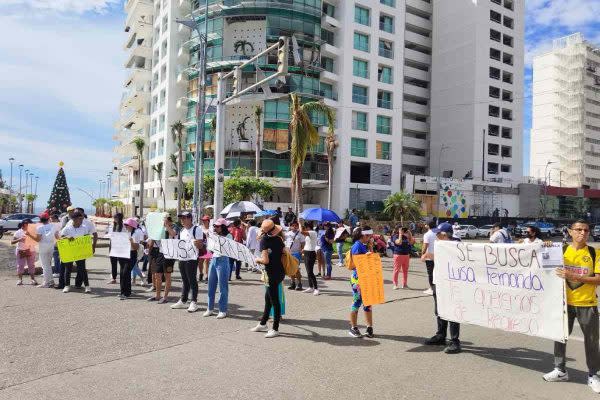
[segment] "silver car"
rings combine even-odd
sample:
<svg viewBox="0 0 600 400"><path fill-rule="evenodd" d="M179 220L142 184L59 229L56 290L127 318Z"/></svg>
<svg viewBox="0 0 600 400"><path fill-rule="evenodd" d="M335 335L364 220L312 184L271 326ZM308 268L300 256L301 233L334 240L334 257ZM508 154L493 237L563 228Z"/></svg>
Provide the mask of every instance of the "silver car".
<svg viewBox="0 0 600 400"><path fill-rule="evenodd" d="M17 230L18 224L23 220L28 218L32 220L32 222L36 223L41 222L39 218L36 214L20 213L12 214L0 219L0 226L5 230Z"/></svg>
<svg viewBox="0 0 600 400"><path fill-rule="evenodd" d="M491 227L492 229L493 225L485 225L478 228L478 236L483 237L489 237L490 235Z"/></svg>

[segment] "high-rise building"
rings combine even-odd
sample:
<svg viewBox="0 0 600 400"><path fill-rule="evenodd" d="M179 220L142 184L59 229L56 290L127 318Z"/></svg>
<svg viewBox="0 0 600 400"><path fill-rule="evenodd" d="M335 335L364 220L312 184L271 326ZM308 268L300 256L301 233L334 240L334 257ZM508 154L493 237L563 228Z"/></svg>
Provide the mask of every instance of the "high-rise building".
<svg viewBox="0 0 600 400"><path fill-rule="evenodd" d="M334 162L333 187L333 208L340 213L349 208L379 208L388 195L401 189L403 173L426 174L437 170L441 145L452 147L443 157L442 169L456 176L481 172L482 154L486 165L485 178L521 176L521 113L517 99L522 97L523 61L523 2L492 0L454 0L450 2L430 0L209 0L206 100L209 106L205 127L205 172L214 173L214 144L213 120L218 72L228 72L277 41L280 36L290 37L289 73L284 84L276 82L225 108L226 175L239 166L255 171L256 106L263 108L260 128L263 134L260 173L276 186L272 197L264 200L270 208L291 203L289 147L289 93L297 92L305 100L319 100L336 109L336 132L338 143ZM189 182L194 170L193 152L196 145L196 110L198 87L196 64L199 47L198 35L174 21L178 18L195 18L204 30L204 0L128 0L125 6L128 13L128 28L140 20L140 6L150 11L152 47L144 67L151 70L151 97L146 94L145 121L120 121L121 149L127 154L132 134L147 134L145 206L161 205L159 176L151 168L162 161L168 209L174 207L175 181L170 175L173 168L171 157L176 151L170 127L179 120L186 126L184 176ZM312 116L322 139L309 153L304 166L304 204L326 205L328 173L325 140L327 129L324 116L317 113ZM277 58L274 52L243 70L242 88L254 83L259 73L268 76L276 71ZM131 165L130 179L121 181L123 198L136 202L139 191L135 161L130 158L116 162L124 174ZM491 153L481 154L483 129L490 130L485 142ZM498 109L498 116L488 117L488 103ZM459 152L460 157L450 157L450 151ZM456 103L472 105L456 109ZM449 159L460 158L454 165Z"/></svg>
<svg viewBox="0 0 600 400"><path fill-rule="evenodd" d="M600 48L586 40L581 33L575 34L554 40L552 51L536 56L533 61L533 121L531 133L530 170L531 175L554 186L600 188Z"/></svg>

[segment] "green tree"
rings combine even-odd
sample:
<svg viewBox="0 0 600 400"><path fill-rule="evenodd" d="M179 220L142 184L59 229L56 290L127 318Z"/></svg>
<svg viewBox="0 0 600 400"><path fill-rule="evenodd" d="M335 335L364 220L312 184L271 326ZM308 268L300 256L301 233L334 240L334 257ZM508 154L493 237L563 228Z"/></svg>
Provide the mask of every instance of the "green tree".
<svg viewBox="0 0 600 400"><path fill-rule="evenodd" d="M404 192L397 192L387 197L384 201L384 213L395 220L400 220L402 226L405 220L418 220L421 215L421 203L412 194Z"/></svg>
<svg viewBox="0 0 600 400"><path fill-rule="evenodd" d="M262 125L261 121L263 110L260 105L256 105L253 110L255 120L256 130L255 158L255 177L259 179L260 163L262 143Z"/></svg>
<svg viewBox="0 0 600 400"><path fill-rule="evenodd" d="M178 151L177 160L177 213L179 214L182 208L183 190L183 145L184 147L183 138L183 132L185 128L183 124L179 120L171 126L171 132Z"/></svg>
<svg viewBox="0 0 600 400"><path fill-rule="evenodd" d="M143 217L144 209L144 179L145 181L144 172L144 155L145 143L144 139L140 137L137 137L132 140L132 144L135 146L138 158L138 160L140 175L139 205L140 211L139 213L140 217ZM134 210L131 211L134 212Z"/></svg>
<svg viewBox="0 0 600 400"><path fill-rule="evenodd" d="M28 213L33 213L34 211L34 203L38 196L34 194L27 194L25 195L26 203L26 208Z"/></svg>
<svg viewBox="0 0 600 400"><path fill-rule="evenodd" d="M161 193L163 200L163 211L167 210L166 209L166 198L163 186L163 181L162 183L163 177L163 162L160 162L153 166L152 167L153 171L157 174L159 181L161 192Z"/></svg>
<svg viewBox="0 0 600 400"><path fill-rule="evenodd" d="M177 165L177 156L174 154L170 154L169 158L171 162L171 166L172 168L170 176L173 177L177 176L178 172Z"/></svg>
<svg viewBox="0 0 600 400"><path fill-rule="evenodd" d="M104 209L108 202L108 200L104 198L98 198L93 201L92 205L96 208L96 216L101 216L105 215Z"/></svg>
<svg viewBox="0 0 600 400"><path fill-rule="evenodd" d="M326 107L324 111L327 122L328 130L326 140L326 148L328 159L328 209L332 209L333 181L333 169L334 155L335 151L339 144L339 143L335 134L335 110L329 107L325 106Z"/></svg>
<svg viewBox="0 0 600 400"><path fill-rule="evenodd" d="M62 162L58 165L60 165L50 197L47 204L47 209L51 211L55 211L61 213L66 211L67 207L71 205L70 196L65 173L62 167Z"/></svg>
<svg viewBox="0 0 600 400"><path fill-rule="evenodd" d="M239 167L232 171L230 175L224 182L224 200L225 204L237 201L250 200L257 195L263 198L270 196L273 192L273 187L271 183L265 180L253 176L252 172L247 169Z"/></svg>

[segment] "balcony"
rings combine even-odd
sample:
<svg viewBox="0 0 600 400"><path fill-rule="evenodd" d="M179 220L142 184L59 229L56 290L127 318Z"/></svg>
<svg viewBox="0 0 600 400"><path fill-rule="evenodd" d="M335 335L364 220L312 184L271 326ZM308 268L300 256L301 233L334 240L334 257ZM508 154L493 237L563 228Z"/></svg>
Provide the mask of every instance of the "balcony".
<svg viewBox="0 0 600 400"><path fill-rule="evenodd" d="M134 127L139 129L139 130L138 133L143 136L143 128L147 126L150 122L150 117L149 115L136 110L132 110L121 115L116 125L117 128L122 127L128 129L130 129ZM137 134L133 134L131 138L138 136Z"/></svg>
<svg viewBox="0 0 600 400"><path fill-rule="evenodd" d="M412 95L418 97L430 99L430 92L428 88L425 88L410 84L405 83L403 89L404 94L407 94Z"/></svg>
<svg viewBox="0 0 600 400"><path fill-rule="evenodd" d="M150 89L149 84L138 84L132 83L128 89L123 93L121 105L122 108L127 109L134 110L144 108L150 101Z"/></svg>
<svg viewBox="0 0 600 400"><path fill-rule="evenodd" d="M429 65L431 65L431 55L426 54L412 49L406 48L404 50L404 54L405 58L410 60Z"/></svg>
<svg viewBox="0 0 600 400"><path fill-rule="evenodd" d="M404 66L404 75L408 77L426 81L430 81L430 73L429 71L425 71L415 68L408 66Z"/></svg>
<svg viewBox="0 0 600 400"><path fill-rule="evenodd" d="M325 14L323 14L322 21L322 26L327 27L325 28L339 29L340 25L340 22L335 18Z"/></svg>
<svg viewBox="0 0 600 400"><path fill-rule="evenodd" d="M337 57L341 54L341 50L339 48L332 45L328 43L324 43L321 47L321 54L325 56L333 57Z"/></svg>
<svg viewBox="0 0 600 400"><path fill-rule="evenodd" d="M428 158L425 156L420 156L409 154L403 154L402 157L402 164L410 165L414 166L423 167L427 167L428 165Z"/></svg>
<svg viewBox="0 0 600 400"><path fill-rule="evenodd" d="M151 24L151 17L153 14L153 4L152 0L127 0L124 7L127 17L125 26L127 32L127 27L131 27L132 22L140 18L140 16L144 16Z"/></svg>
<svg viewBox="0 0 600 400"><path fill-rule="evenodd" d="M408 112L415 113L413 114L429 115L429 108L428 106L415 103L414 102L404 101L403 104L403 111Z"/></svg>
<svg viewBox="0 0 600 400"><path fill-rule="evenodd" d="M432 41L431 37L426 37L422 35L418 34L414 32L406 31L405 34L405 40L428 48L432 48Z"/></svg>
<svg viewBox="0 0 600 400"><path fill-rule="evenodd" d="M132 48L126 61L124 64L125 68L131 68L132 66L137 65L136 62L140 59L152 59L152 50L151 46L145 44L145 40L144 43L137 45Z"/></svg>
<svg viewBox="0 0 600 400"><path fill-rule="evenodd" d="M414 149L427 150L429 148L427 140L414 138L415 137L411 137L404 135L402 139L402 146L405 147Z"/></svg>
<svg viewBox="0 0 600 400"><path fill-rule="evenodd" d="M406 0L406 5L413 8L420 10L426 13L431 14L433 10L432 11L432 6L431 2L427 2L422 0Z"/></svg>
<svg viewBox="0 0 600 400"><path fill-rule="evenodd" d="M332 72L326 71L322 71L320 75L321 81L329 82L330 83L334 83L338 81L338 75Z"/></svg>
<svg viewBox="0 0 600 400"><path fill-rule="evenodd" d="M407 12L405 15L405 23L408 24L424 28L431 31L432 29L432 23L431 18L427 19L416 15L412 13ZM415 0L418 2L423 4L423 0ZM408 2L407 0L407 4L408 6Z"/></svg>
<svg viewBox="0 0 600 400"><path fill-rule="evenodd" d="M428 131L429 133L429 125L425 122L423 122L405 118L404 120L403 118L403 124L402 128L414 131L427 133Z"/></svg>
<svg viewBox="0 0 600 400"><path fill-rule="evenodd" d="M128 70L126 80L124 86L126 87L133 84L145 84L151 80L151 71L147 69L143 68L133 68Z"/></svg>

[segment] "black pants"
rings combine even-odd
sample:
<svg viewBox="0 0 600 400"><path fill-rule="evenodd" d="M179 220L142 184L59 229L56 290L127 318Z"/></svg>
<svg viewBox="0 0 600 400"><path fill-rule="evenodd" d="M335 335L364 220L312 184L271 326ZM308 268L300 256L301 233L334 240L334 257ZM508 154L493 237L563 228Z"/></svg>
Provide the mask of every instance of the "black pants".
<svg viewBox="0 0 600 400"><path fill-rule="evenodd" d="M129 259L120 258L119 263L121 268L120 273L120 294L129 297L132 291L131 274L134 265L137 260L137 251L131 251Z"/></svg>
<svg viewBox="0 0 600 400"><path fill-rule="evenodd" d="M148 267L149 259L148 255L145 254L142 258L143 264L141 271L146 272Z"/></svg>
<svg viewBox="0 0 600 400"><path fill-rule="evenodd" d="M75 267L76 265L78 276L81 276L81 280L86 287L89 286L88 274L87 273L85 260L74 261L76 262L64 263L62 264L63 268L63 281L61 285L59 282L59 286L70 286L70 281L71 271L75 263ZM77 285L77 277L76 280L76 286L77 286L81 286L81 282Z"/></svg>
<svg viewBox="0 0 600 400"><path fill-rule="evenodd" d="M317 280L313 270L314 269L314 265L316 261L316 251L304 251L304 260L305 266L307 273L309 285L310 288L316 289L318 288L317 284Z"/></svg>
<svg viewBox="0 0 600 400"><path fill-rule="evenodd" d="M118 258L116 257L110 257L111 269L111 275L113 280L117 280L116 279L118 275Z"/></svg>
<svg viewBox="0 0 600 400"><path fill-rule="evenodd" d="M436 289L435 285L432 285L433 294L434 302L434 311L437 318L437 330L436 335L444 338L448 337L447 336L448 325L450 329L450 338L453 342L460 343L459 337L460 333L460 324L456 322L447 321L439 317L437 307L437 300Z"/></svg>
<svg viewBox="0 0 600 400"><path fill-rule="evenodd" d="M238 260L232 259L230 259L230 271L229 278L231 281L231 277L235 266L235 268L236 278L240 278L241 266L242 262Z"/></svg>
<svg viewBox="0 0 600 400"><path fill-rule="evenodd" d="M428 277L428 281L431 288L433 288L433 277L434 261L432 260L427 260L425 261Z"/></svg>
<svg viewBox="0 0 600 400"><path fill-rule="evenodd" d="M197 272L198 268L198 260L191 260L189 261L179 261L179 267L181 275L182 281L182 286L181 301L185 303L188 299L188 295L191 288L192 294L191 301L197 302L198 292Z"/></svg>
<svg viewBox="0 0 600 400"><path fill-rule="evenodd" d="M282 280L276 280L269 277L269 284L266 291L265 296L265 306L264 310L263 315L260 322L261 325L265 325L268 320L271 309L272 307L274 312L273 319L273 325L272 329L278 331L280 321L281 317L281 304L279 300L279 286Z"/></svg>

